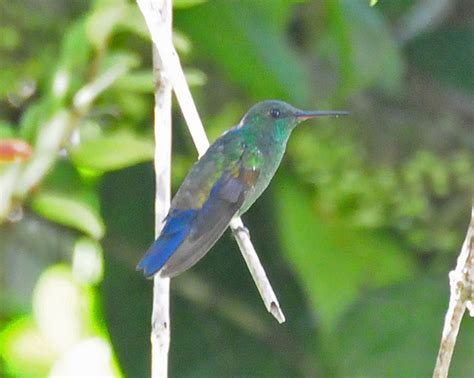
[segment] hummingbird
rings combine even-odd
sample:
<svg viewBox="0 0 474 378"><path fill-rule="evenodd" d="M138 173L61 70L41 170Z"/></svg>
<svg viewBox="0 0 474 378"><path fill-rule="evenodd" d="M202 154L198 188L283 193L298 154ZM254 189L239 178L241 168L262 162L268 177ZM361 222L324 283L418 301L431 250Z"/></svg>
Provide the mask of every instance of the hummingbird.
<svg viewBox="0 0 474 378"><path fill-rule="evenodd" d="M142 270L148 279L158 273L162 277L174 277L196 264L212 247L225 231L233 217L244 214L268 186L282 160L290 134L301 121L323 116L341 116L349 114L344 111L306 111L298 109L285 102L276 100L268 100L256 104L244 115L239 124L221 135L192 167L171 202L170 209L165 219L162 231L137 266L137 270Z"/></svg>

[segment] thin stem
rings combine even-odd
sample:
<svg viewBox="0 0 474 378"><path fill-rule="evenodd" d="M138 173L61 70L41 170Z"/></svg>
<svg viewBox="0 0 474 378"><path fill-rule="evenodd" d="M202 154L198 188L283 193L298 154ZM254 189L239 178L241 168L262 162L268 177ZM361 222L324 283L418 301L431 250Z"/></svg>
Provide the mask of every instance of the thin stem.
<svg viewBox="0 0 474 378"><path fill-rule="evenodd" d="M155 233L157 237L161 230L163 221L169 209L171 192L170 186L171 168L171 137L172 133L171 120L171 85L167 77L167 72L154 44L153 49L153 63L155 86L154 128L155 134L155 157L154 162L156 182L155 213ZM168 357L170 338L169 293L170 282L169 278L162 278L156 274L154 278L151 340L152 348L151 356L152 360L151 377L166 377L168 373ZM171 43L172 35L172 0L137 0L140 9L146 19L159 29L161 41ZM148 24L151 33L153 28Z"/></svg>
<svg viewBox="0 0 474 378"><path fill-rule="evenodd" d="M282 311L277 298L266 275L265 271L251 242L249 233L247 229L240 218L234 218L230 224L234 236L242 253L244 259L252 276L267 309L277 320L280 324L285 322L285 317Z"/></svg>
<svg viewBox="0 0 474 378"><path fill-rule="evenodd" d="M438 378L442 378L447 377L462 318L466 309L470 310L471 316L473 316L473 306L474 256L474 205L472 209L470 224L461 250L458 258L456 268L449 273L450 285L450 297L448 309L446 313L440 346L434 371L433 377Z"/></svg>

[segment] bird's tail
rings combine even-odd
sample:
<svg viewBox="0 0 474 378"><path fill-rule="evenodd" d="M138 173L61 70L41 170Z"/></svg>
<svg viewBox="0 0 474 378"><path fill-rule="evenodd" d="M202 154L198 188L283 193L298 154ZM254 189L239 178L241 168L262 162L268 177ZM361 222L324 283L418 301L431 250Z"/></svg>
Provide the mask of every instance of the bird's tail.
<svg viewBox="0 0 474 378"><path fill-rule="evenodd" d="M143 270L144 274L147 278L153 277L165 264L171 256L186 238L188 235L196 215L196 210L192 209L185 210L173 209L167 217L165 226L159 236L155 241L137 266L137 270Z"/></svg>

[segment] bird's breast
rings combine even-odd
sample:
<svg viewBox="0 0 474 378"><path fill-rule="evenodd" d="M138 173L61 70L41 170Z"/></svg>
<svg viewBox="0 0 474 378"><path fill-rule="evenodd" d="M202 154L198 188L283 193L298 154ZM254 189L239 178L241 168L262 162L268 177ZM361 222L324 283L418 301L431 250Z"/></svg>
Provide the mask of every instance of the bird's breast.
<svg viewBox="0 0 474 378"><path fill-rule="evenodd" d="M267 187L275 174L282 160L286 147L286 143L279 143L281 144L272 143L259 146L259 150L264 157L263 162L258 179L253 188L251 188L238 214L239 216L247 211L251 206L260 196Z"/></svg>

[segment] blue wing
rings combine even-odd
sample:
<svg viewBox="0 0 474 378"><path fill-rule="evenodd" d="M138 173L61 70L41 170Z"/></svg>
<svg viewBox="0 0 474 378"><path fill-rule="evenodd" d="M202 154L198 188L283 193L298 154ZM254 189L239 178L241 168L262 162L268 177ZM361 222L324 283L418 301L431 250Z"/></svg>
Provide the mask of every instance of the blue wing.
<svg viewBox="0 0 474 378"><path fill-rule="evenodd" d="M185 239L189 233L194 219L195 219L197 211L193 209L183 210L175 209L169 213L167 220L159 238L155 240L155 241L147 253L139 263L136 268L144 271L145 276L150 277L160 269L163 267L163 266L173 253Z"/></svg>
<svg viewBox="0 0 474 378"><path fill-rule="evenodd" d="M234 155L232 159L226 158L226 140L224 135L222 142L213 145L190 172L173 200L171 209L166 219L164 227L158 238L153 244L136 268L143 270L146 277L151 277L159 271L162 277L174 277L192 266L204 256L227 228L231 219L241 207L250 188L254 186L259 174L258 170L251 167L244 167L242 160L245 151L243 145L236 157L235 144L232 151ZM223 164L226 168L215 181L209 180L216 176L216 164Z"/></svg>

